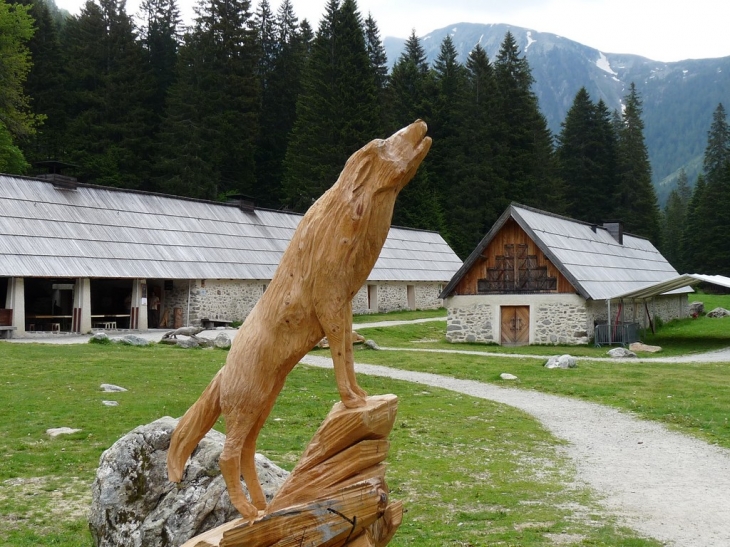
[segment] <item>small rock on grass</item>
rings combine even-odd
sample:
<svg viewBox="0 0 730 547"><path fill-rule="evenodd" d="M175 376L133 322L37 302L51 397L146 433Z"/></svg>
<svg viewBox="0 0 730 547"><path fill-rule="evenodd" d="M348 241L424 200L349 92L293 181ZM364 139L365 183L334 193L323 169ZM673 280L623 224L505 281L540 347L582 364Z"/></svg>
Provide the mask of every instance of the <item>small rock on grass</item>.
<svg viewBox="0 0 730 547"><path fill-rule="evenodd" d="M518 377L512 374L508 373L502 373L500 376L501 379L506 380L516 380L519 378Z"/></svg>
<svg viewBox="0 0 730 547"><path fill-rule="evenodd" d="M104 383L100 385L101 390L105 392L124 392L128 391L127 389L116 385Z"/></svg>
<svg viewBox="0 0 730 547"><path fill-rule="evenodd" d="M635 358L638 356L633 352L622 347L618 347L610 350L607 353L610 357L615 358Z"/></svg>
<svg viewBox="0 0 730 547"><path fill-rule="evenodd" d="M103 400L102 403L103 405L112 407L117 406L120 404L116 401L107 400Z"/></svg>
<svg viewBox="0 0 730 547"><path fill-rule="evenodd" d="M60 435L67 434L71 434L76 433L82 431L81 429L77 429L68 427L61 427L57 428L50 428L45 431L50 437L54 438Z"/></svg>

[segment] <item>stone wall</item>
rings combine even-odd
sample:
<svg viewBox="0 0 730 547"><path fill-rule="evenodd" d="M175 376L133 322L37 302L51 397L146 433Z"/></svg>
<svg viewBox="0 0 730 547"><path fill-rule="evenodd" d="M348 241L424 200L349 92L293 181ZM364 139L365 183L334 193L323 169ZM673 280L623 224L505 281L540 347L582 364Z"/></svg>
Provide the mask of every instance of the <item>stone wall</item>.
<svg viewBox="0 0 730 547"><path fill-rule="evenodd" d="M494 310L492 305L485 303L475 303L458 307L452 307L447 304L447 326L446 337L447 341L454 343L472 342L489 343L499 342L494 337Z"/></svg>
<svg viewBox="0 0 730 547"><path fill-rule="evenodd" d="M182 308L183 324L198 325L203 318L243 321L263 294L264 288L270 282L266 280L254 281L246 281L206 279L189 281L190 304L188 320L188 280L174 280L173 289L163 291L161 315L167 308L171 327L174 315L174 308ZM434 283L378 283L377 288L377 310L368 310L368 285L364 285L352 300L353 313L360 314L408 309L408 285L412 285L414 289L416 309L435 309L442 306L442 301L438 297L444 284Z"/></svg>
<svg viewBox="0 0 730 547"><path fill-rule="evenodd" d="M461 342L500 343L501 313L501 306L530 306L530 344L585 344L589 343L588 320L584 300L577 295L569 294L531 295L506 295L456 296L446 299L444 303L447 309L447 340L456 343Z"/></svg>
<svg viewBox="0 0 730 547"><path fill-rule="evenodd" d="M588 318L584 301L577 302L567 301L541 302L531 308L531 325L533 321L532 316L535 312L534 325L534 339L531 332L531 344L557 344L566 345L587 344L589 340L587 324Z"/></svg>
<svg viewBox="0 0 730 547"><path fill-rule="evenodd" d="M368 309L368 286L376 283L369 283L363 286L354 297L352 302L354 314L383 313L399 310L406 310L411 309L408 302L408 286L413 286L415 305L415 309L436 309L442 307L443 301L438 298L444 284L434 283L381 282L377 284L377 304L376 309Z"/></svg>

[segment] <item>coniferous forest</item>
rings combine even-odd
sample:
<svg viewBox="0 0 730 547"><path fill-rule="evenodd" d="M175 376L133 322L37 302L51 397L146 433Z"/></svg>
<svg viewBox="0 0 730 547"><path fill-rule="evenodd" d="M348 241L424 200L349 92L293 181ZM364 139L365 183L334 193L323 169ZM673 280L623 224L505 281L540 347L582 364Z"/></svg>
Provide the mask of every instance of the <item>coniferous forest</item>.
<svg viewBox="0 0 730 547"><path fill-rule="evenodd" d="M683 177L661 212L654 189L644 135L641 97L632 84L623 100L623 112L612 111L580 89L557 135L551 134L534 93L531 69L510 32L505 35L497 56L491 60L478 44L463 65L449 36L442 41L437 59L430 65L414 31L390 71L376 20L359 12L356 0L327 0L317 29L297 17L293 0L273 6L266 0L200 0L192 26L184 27L175 0L144 0L139 14L127 14L124 0L89 0L78 16L64 17L51 0L0 1L0 173L34 174L36 161L56 160L74 165L72 174L83 182L213 200L225 200L234 195L246 195L263 207L304 212L336 179L348 156L371 139L385 136L419 118L426 120L434 145L415 179L400 193L393 224L439 231L462 259L468 255L512 200L593 223L622 219L626 231L652 240L679 271L730 275L730 156L730 130L723 105L718 106L709 126L703 173L696 182Z"/></svg>

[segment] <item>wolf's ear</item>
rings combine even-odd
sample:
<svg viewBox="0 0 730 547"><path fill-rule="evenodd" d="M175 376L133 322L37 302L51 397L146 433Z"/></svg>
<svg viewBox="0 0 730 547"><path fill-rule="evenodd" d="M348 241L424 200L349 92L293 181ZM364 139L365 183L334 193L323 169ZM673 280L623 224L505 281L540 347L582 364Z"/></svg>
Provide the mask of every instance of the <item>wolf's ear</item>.
<svg viewBox="0 0 730 547"><path fill-rule="evenodd" d="M352 182L352 193L353 197L357 196L361 194L369 180L369 178L373 165L372 153L367 148L361 158L359 158L350 175Z"/></svg>

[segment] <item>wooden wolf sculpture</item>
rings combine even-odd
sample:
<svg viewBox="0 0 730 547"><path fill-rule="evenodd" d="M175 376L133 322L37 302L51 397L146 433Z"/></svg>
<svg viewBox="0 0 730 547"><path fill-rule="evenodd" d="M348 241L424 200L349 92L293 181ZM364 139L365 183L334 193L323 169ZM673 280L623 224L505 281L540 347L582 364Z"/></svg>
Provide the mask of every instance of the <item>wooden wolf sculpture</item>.
<svg viewBox="0 0 730 547"><path fill-rule="evenodd" d="M414 175L430 147L426 124L419 120L384 140L374 140L351 156L335 184L315 202L300 222L269 286L239 330L225 364L199 398L181 419L172 437L167 459L168 477L173 482L180 482L187 458L221 414L225 415L227 436L219 463L232 503L245 518L254 519L267 506L257 477L254 460L257 437L292 367L326 335L329 341L337 386L342 401L349 409L364 405L367 394L358 386L355 375L351 340L352 324L351 300L366 280L378 257L389 231L396 196ZM240 482L241 473L249 490L252 504L246 498Z"/></svg>

